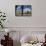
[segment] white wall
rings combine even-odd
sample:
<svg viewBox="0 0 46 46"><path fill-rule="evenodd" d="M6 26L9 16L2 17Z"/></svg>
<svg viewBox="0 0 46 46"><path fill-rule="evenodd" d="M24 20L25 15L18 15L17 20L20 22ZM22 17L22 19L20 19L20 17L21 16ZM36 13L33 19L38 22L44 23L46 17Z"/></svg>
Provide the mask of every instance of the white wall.
<svg viewBox="0 0 46 46"><path fill-rule="evenodd" d="M0 0L0 9L2 9L2 11L5 11L7 16L7 21L8 19L6 26L9 27L46 27L46 0ZM18 4L22 4L26 5L30 4L28 5L32 4L32 17L16 17L15 14L15 5L17 5Z"/></svg>

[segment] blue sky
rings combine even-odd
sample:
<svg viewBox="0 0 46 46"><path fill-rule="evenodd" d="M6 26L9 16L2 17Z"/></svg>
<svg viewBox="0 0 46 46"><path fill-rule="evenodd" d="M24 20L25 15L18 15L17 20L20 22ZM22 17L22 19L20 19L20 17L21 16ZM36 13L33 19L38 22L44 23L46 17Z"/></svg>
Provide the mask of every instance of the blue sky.
<svg viewBox="0 0 46 46"><path fill-rule="evenodd" d="M21 5L17 5L16 10L21 10L21 8L22 10Z"/></svg>
<svg viewBox="0 0 46 46"><path fill-rule="evenodd" d="M28 8L31 10L32 10L32 5L21 5L17 5L16 10L22 10L22 6L23 6L23 9Z"/></svg>
<svg viewBox="0 0 46 46"><path fill-rule="evenodd" d="M24 5L24 9L27 8L32 9L32 6L30 5Z"/></svg>

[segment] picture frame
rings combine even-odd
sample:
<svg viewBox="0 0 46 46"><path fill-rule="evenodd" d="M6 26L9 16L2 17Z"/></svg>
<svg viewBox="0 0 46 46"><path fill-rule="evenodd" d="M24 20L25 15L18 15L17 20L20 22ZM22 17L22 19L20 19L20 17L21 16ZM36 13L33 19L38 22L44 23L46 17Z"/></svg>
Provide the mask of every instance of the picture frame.
<svg viewBox="0 0 46 46"><path fill-rule="evenodd" d="M32 16L32 5L16 5L15 8L15 16Z"/></svg>

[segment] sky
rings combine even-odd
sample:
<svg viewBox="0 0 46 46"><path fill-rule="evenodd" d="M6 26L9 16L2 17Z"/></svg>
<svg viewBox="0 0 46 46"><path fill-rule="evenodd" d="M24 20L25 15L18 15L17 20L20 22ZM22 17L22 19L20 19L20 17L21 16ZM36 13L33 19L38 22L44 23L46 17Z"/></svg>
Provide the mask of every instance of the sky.
<svg viewBox="0 0 46 46"><path fill-rule="evenodd" d="M32 10L32 5L21 5L17 5L16 10L22 10L22 6L23 6L23 11L24 9L28 9Z"/></svg>

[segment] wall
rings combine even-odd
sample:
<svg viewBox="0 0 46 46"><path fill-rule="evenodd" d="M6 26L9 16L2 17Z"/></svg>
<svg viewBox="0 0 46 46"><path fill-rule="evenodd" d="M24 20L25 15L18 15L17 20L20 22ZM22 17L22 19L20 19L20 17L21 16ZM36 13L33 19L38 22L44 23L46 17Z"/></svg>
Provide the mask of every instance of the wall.
<svg viewBox="0 0 46 46"><path fill-rule="evenodd" d="M6 0L8 1L4 0L0 0L0 9L2 9L2 11L6 12L8 22L7 20L6 28L7 27L46 27L46 0ZM15 14L15 5L17 4L26 4L24 5L30 4L28 5L32 4L32 17L16 17Z"/></svg>

